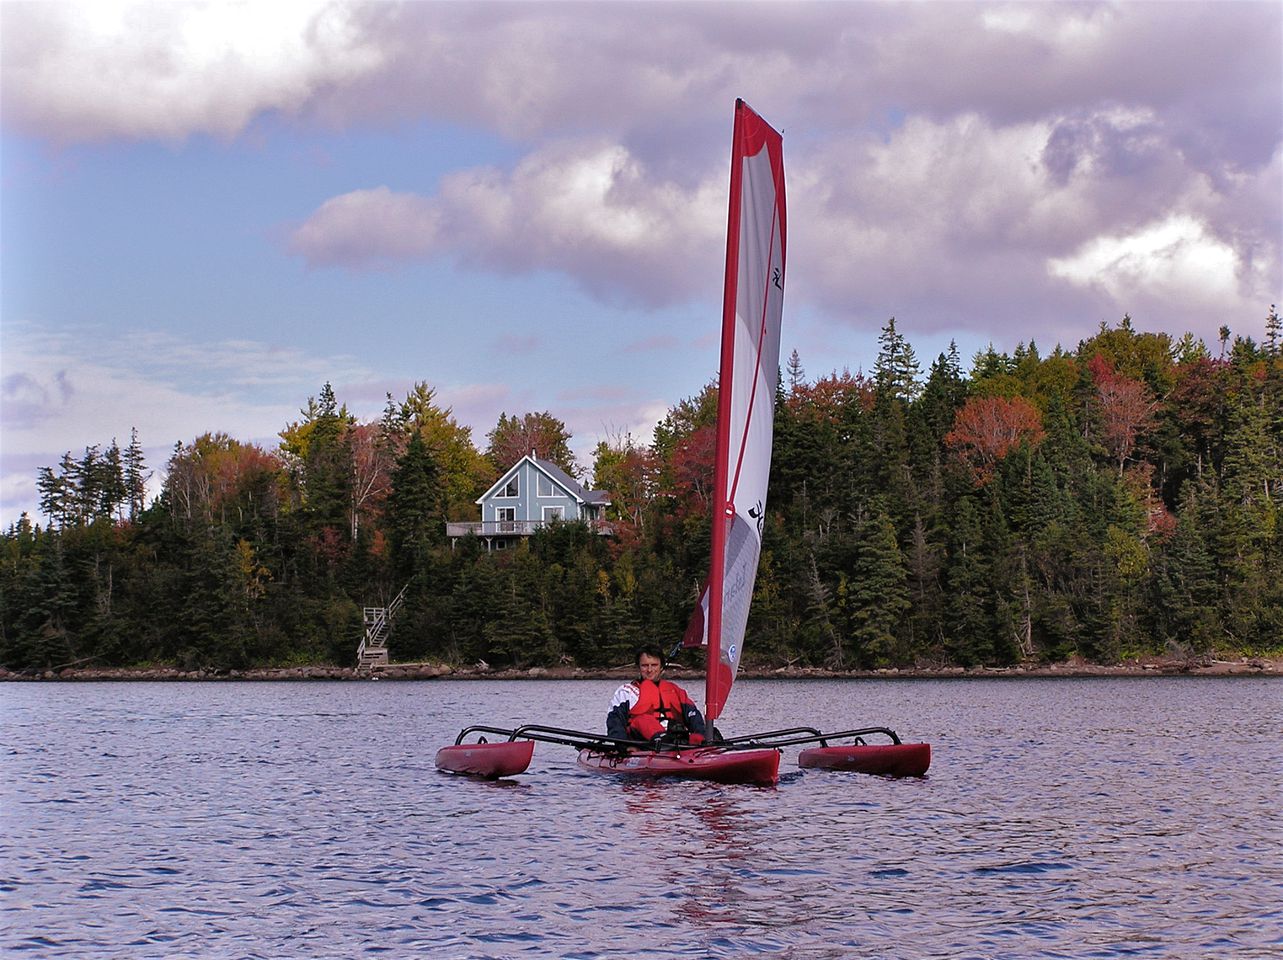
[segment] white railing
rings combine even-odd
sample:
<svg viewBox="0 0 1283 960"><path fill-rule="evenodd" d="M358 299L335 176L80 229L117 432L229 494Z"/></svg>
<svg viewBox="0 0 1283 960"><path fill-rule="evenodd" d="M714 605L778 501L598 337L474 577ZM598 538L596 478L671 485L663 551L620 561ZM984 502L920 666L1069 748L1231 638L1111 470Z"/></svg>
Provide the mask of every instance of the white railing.
<svg viewBox="0 0 1283 960"><path fill-rule="evenodd" d="M370 668L377 665L386 666L389 662L389 655L386 647L387 635L391 623L404 602L408 583L396 596L387 607L363 607L363 617L365 628L365 634L358 647L357 656L357 668Z"/></svg>
<svg viewBox="0 0 1283 960"><path fill-rule="evenodd" d="M562 520L505 520L499 521L465 522L447 522L447 536L453 538L474 535L481 537L514 536L529 536L555 523L575 522ZM613 534L613 529L607 521L585 521L594 532L604 535Z"/></svg>

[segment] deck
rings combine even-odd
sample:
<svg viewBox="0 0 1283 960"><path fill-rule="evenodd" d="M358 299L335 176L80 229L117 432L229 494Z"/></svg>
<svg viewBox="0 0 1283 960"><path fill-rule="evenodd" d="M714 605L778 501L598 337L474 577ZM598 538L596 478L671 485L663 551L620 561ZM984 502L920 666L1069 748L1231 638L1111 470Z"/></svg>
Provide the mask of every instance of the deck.
<svg viewBox="0 0 1283 960"><path fill-rule="evenodd" d="M470 535L486 538L530 536L542 529L557 523L578 522L586 523L592 531L600 535L613 535L613 527L609 522L598 520L594 521L536 520L506 520L501 521L467 522L447 522L447 535L451 540Z"/></svg>

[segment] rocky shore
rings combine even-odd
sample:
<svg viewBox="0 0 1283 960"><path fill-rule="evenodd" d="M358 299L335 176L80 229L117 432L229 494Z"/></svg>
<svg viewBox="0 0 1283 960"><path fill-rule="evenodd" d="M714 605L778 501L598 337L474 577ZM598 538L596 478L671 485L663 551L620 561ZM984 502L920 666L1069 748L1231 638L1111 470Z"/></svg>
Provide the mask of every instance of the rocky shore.
<svg viewBox="0 0 1283 960"><path fill-rule="evenodd" d="M211 681L370 680L426 680L447 678L456 680L539 679L619 679L634 675L631 665L605 669L585 669L569 666L496 669L483 662L460 668L438 663L395 663L371 672L330 665L318 665L221 671L185 670L175 667L104 668L73 666L34 672L12 672L0 667L0 681ZM1057 678L1173 676L1283 676L1283 658L1246 657L1235 659L1219 659L1210 656L1194 658L1150 658L1105 665L1076 660L1050 664L1034 663L1005 667L924 666L857 671L842 671L789 667L765 669L742 668L740 678L777 679L942 679L1048 677ZM702 672L674 665L665 674L674 680L702 678Z"/></svg>

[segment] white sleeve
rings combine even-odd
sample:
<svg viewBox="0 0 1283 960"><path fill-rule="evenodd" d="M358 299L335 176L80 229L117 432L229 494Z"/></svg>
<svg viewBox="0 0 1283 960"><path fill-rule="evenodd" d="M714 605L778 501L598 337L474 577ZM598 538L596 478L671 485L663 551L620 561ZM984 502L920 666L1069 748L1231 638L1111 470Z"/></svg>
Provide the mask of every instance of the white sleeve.
<svg viewBox="0 0 1283 960"><path fill-rule="evenodd" d="M621 685L614 693L611 703L612 710L622 704L627 703L630 710L635 705L639 698L639 691L634 683L629 682Z"/></svg>

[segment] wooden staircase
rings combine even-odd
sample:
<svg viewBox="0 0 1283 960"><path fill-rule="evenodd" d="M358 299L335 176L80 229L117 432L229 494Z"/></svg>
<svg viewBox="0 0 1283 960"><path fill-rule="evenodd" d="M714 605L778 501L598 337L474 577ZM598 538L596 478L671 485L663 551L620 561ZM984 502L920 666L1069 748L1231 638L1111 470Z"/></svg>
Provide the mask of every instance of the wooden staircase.
<svg viewBox="0 0 1283 960"><path fill-rule="evenodd" d="M386 643L391 624L403 603L408 584L401 590L387 607L363 607L363 616L365 629L364 636L358 648L356 669L358 673L373 675L377 671L387 667L390 661Z"/></svg>

